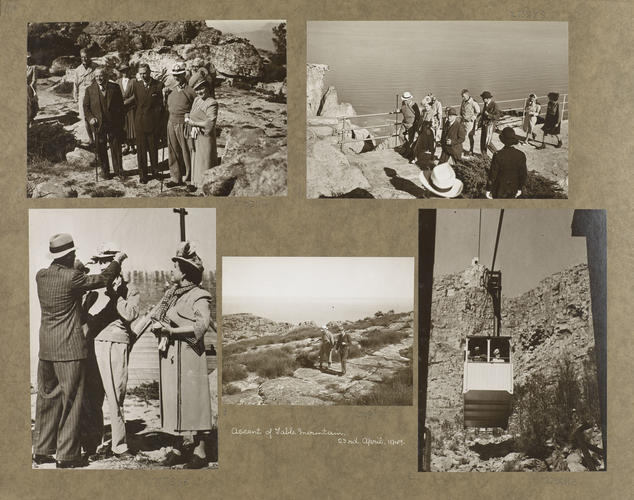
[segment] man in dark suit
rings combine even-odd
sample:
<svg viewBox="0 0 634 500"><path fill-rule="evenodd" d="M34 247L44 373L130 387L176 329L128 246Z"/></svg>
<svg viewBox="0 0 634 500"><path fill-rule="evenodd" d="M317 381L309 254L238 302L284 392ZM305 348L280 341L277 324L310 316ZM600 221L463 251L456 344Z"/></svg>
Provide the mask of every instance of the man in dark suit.
<svg viewBox="0 0 634 500"><path fill-rule="evenodd" d="M161 126L164 122L163 117L164 112L163 99L163 83L152 78L149 65L143 63L139 65L140 80L135 80L133 90L136 107L135 122L135 131L137 135L137 158L141 183L147 183L148 179L147 164L147 154L149 153L153 178L158 178L158 145L161 134Z"/></svg>
<svg viewBox="0 0 634 500"><path fill-rule="evenodd" d="M58 468L82 467L85 463L81 458L80 433L80 419L85 379L85 361L88 351L82 327L81 312L82 295L89 290L105 287L111 283L120 271L121 263L127 256L123 253L118 253L111 264L99 275L87 275L75 265L75 246L70 234L56 234L50 238L49 249L53 261L48 268L39 270L36 276L37 289L41 311L41 323L39 333L39 358L37 380L38 391L36 405L36 414L33 441L33 461L37 464L55 461Z"/></svg>
<svg viewBox="0 0 634 500"><path fill-rule="evenodd" d="M446 162L450 157L454 162L458 162L461 158L463 149L462 150L462 145L466 137L466 130L462 122L457 117L457 113L455 109L449 108L446 120L443 129L441 139L441 144L442 152L440 158L440 163Z"/></svg>
<svg viewBox="0 0 634 500"><path fill-rule="evenodd" d="M495 152L496 148L491 143L492 135L496 128L497 121L501 118L502 113L497 104L493 99L492 95L489 91L485 91L480 95L483 100L483 105L479 120L481 129L480 146L480 152L483 157L488 157L488 148Z"/></svg>
<svg viewBox="0 0 634 500"><path fill-rule="evenodd" d="M505 127L500 134L500 139L504 145L504 148L493 155L490 168L486 194L486 198L516 198L521 196L527 177L526 155L521 151L511 146L518 144L519 140L512 127Z"/></svg>
<svg viewBox="0 0 634 500"><path fill-rule="evenodd" d="M121 141L123 136L124 110L122 93L118 85L108 81L108 76L104 68L99 68L94 71L95 79L91 85L86 89L83 100L84 115L92 130L98 156L101 166L103 178L110 179L110 173L107 149L110 144L114 174L119 176L123 175Z"/></svg>

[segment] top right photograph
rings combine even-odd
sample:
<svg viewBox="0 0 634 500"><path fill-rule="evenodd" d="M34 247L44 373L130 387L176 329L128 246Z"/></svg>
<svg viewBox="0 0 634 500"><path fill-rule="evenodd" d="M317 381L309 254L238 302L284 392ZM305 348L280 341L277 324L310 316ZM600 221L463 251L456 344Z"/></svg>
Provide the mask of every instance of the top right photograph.
<svg viewBox="0 0 634 500"><path fill-rule="evenodd" d="M307 23L307 198L367 198L390 199L435 198L529 199L568 198L569 103L568 86L568 22L469 21L311 21Z"/></svg>

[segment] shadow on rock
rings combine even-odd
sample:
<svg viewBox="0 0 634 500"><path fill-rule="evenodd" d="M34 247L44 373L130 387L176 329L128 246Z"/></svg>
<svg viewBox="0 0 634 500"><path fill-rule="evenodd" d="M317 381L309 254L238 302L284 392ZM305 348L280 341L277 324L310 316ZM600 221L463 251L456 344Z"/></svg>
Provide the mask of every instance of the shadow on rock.
<svg viewBox="0 0 634 500"><path fill-rule="evenodd" d="M362 188L356 188L351 191L337 196L328 196L320 195L319 198L327 199L342 198L349 198L370 199L374 199L374 197L371 193L366 190Z"/></svg>
<svg viewBox="0 0 634 500"><path fill-rule="evenodd" d="M390 179L390 183L398 190L406 192L411 195L417 198L428 198L428 193L422 188L413 182L407 179L398 176L397 172L393 169L389 168L384 168L385 173Z"/></svg>
<svg viewBox="0 0 634 500"><path fill-rule="evenodd" d="M477 442L469 447L470 449L478 454L482 460L487 460L493 458L503 457L515 451L515 443L512 438L500 442L482 443Z"/></svg>

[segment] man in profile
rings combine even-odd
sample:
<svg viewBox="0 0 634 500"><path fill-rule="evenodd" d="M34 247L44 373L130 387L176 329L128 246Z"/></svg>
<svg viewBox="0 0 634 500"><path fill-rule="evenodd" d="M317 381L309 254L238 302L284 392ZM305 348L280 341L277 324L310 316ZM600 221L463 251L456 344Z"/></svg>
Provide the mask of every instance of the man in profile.
<svg viewBox="0 0 634 500"><path fill-rule="evenodd" d="M334 347L336 342L336 338L334 334L328 329L327 324L321 327L322 332L319 359L319 369L322 370L324 357L327 357L327 367L330 368L332 363L332 351Z"/></svg>
<svg viewBox="0 0 634 500"><path fill-rule="evenodd" d="M342 327L338 337L337 335L336 347L338 351L340 357L341 367L341 375L346 374L346 365L350 347L351 345L351 339L348 333Z"/></svg>
<svg viewBox="0 0 634 500"><path fill-rule="evenodd" d="M138 68L139 79L134 82L133 89L134 101L136 105L135 124L135 130L137 141L137 160L139 169L140 183L144 184L148 183L147 155L149 154L152 174L155 179L159 178L158 161L158 147L161 134L161 125L163 121L163 83L151 77L151 69L147 63L141 63Z"/></svg>
<svg viewBox="0 0 634 500"><path fill-rule="evenodd" d="M91 128L85 117L83 103L86 89L92 84L96 67L91 60L86 49L85 48L80 51L81 64L74 70L73 91L73 98L78 107L78 112L80 121L84 122L85 129L90 143L92 144L94 140Z"/></svg>
<svg viewBox="0 0 634 500"><path fill-rule="evenodd" d="M86 89L83 101L84 116L92 131L101 168L103 178L108 180L111 176L108 155L108 145L111 152L114 175L123 177L122 160L122 148L121 144L125 114L122 94L118 84L110 82L105 68L97 68L94 72L95 81Z"/></svg>
<svg viewBox="0 0 634 500"><path fill-rule="evenodd" d="M82 326L81 311L82 295L87 291L108 286L120 271L121 263L127 256L122 253L117 253L108 267L100 275L87 275L76 265L74 240L70 234L54 234L49 240L49 250L52 262L48 268L39 270L36 276L37 290L41 311L41 321L39 337L36 413L33 437L33 460L35 464L56 463L56 468L73 468L85 466L81 456L80 418L84 393L85 375L85 366L88 350Z"/></svg>
<svg viewBox="0 0 634 500"><path fill-rule="evenodd" d="M415 135L420 117L420 109L410 92L404 92L401 97L401 102L402 124L404 128L403 134L406 146L405 151L406 157L410 158L412 155Z"/></svg>

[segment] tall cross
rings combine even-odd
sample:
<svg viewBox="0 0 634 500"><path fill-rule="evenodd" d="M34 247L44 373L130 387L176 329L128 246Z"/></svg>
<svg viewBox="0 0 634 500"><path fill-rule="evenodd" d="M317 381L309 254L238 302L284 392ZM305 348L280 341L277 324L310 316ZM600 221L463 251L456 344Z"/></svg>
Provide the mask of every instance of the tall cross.
<svg viewBox="0 0 634 500"><path fill-rule="evenodd" d="M172 210L174 213L178 213L180 218L180 238L182 242L186 241L185 222L185 217L188 213L185 208L176 208Z"/></svg>

